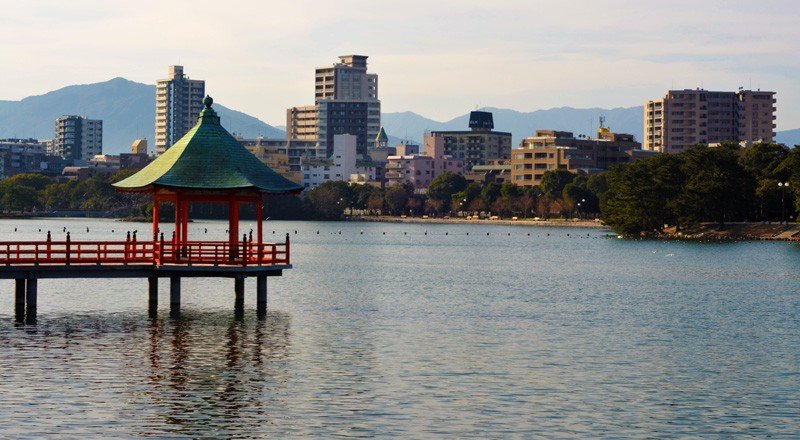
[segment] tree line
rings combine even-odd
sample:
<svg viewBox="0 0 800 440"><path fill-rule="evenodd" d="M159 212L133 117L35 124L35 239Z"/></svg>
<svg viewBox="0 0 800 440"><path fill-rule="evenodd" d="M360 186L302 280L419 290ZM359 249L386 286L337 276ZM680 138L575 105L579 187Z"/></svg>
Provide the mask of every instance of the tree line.
<svg viewBox="0 0 800 440"><path fill-rule="evenodd" d="M774 143L756 143L745 148L733 143L724 143L716 147L697 145L678 154L661 154L639 161L614 167L604 175L604 190L598 193L603 220L617 232L629 235L656 235L662 233L666 226L685 228L700 222L714 222L722 224L726 222L795 220L800 204L800 146L790 149Z"/></svg>
<svg viewBox="0 0 800 440"><path fill-rule="evenodd" d="M698 145L677 154L660 154L635 162L614 166L609 171L586 176L563 170L551 170L544 173L541 186L521 187L510 182L490 183L467 182L463 175L444 173L434 178L425 194L420 194L409 184L382 189L371 185L350 185L345 182L330 181L305 192L304 196L272 196L268 198L266 215L274 219L337 220L349 214L428 216L466 215L530 218L600 218L617 232L630 235L661 234L666 226L684 228L700 222L766 221L795 220L800 206L800 147L789 149L775 143L757 143L742 149L738 144L724 143L717 147ZM6 212L38 213L54 211L96 211L108 216L123 217L149 217L152 211L150 195L115 192L111 184L131 175L133 171L126 170L111 174L99 174L82 181L57 182L39 174L21 174L0 181L0 209ZM225 218L227 214L225 205L198 204L190 209L193 218ZM243 219L256 216L252 207L242 206ZM168 219L171 211L165 207L162 216Z"/></svg>

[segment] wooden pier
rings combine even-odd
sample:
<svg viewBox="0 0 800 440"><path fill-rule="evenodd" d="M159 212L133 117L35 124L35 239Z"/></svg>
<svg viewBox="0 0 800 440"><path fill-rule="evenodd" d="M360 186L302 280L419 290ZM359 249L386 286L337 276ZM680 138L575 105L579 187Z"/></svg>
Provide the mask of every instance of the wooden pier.
<svg viewBox="0 0 800 440"><path fill-rule="evenodd" d="M134 235L121 242L109 241L71 241L68 234L65 241L52 241L48 232L48 239L41 241L0 242L0 279L13 279L15 283L15 317L17 322L36 323L39 285L39 279L109 279L138 278L147 279L148 307L151 317L158 312L158 278L169 279L170 293L170 315L176 316L180 314L181 294L181 279L188 277L230 278L234 280L234 308L237 313L243 313L246 277L256 277L256 300L258 317L265 317L267 309L267 277L282 276L283 270L290 269L290 241L288 233L283 243L255 243L245 235L242 241L232 245L226 241L209 241L165 242L162 235L159 241L137 241Z"/></svg>
<svg viewBox="0 0 800 440"><path fill-rule="evenodd" d="M38 280L52 278L148 278L148 301L151 314L155 313L158 303L158 278L168 278L170 287L170 310L173 315L179 313L181 300L181 279L185 277L221 277L234 279L234 307L241 314L244 303L244 286L246 277L256 277L257 312L261 317L267 313L267 277L282 275L283 270L291 268L289 235L283 243L263 243L263 217L265 198L269 195L299 194L303 187L285 178L262 163L221 126L219 117L212 108L213 100L207 96L196 125L155 160L135 174L114 184L117 191L153 194L152 241L139 241L135 233L127 235L125 241L72 241L68 233L64 241L53 241L49 231L44 241L0 242L0 279L15 279L15 316L29 323L35 323L38 300ZM193 241L188 238L188 226L191 203L220 203L228 206L228 236L226 241ZM239 236L239 213L241 204L255 205L257 227L255 239L252 232ZM174 207L174 230L166 240L159 226L160 206L163 202Z"/></svg>

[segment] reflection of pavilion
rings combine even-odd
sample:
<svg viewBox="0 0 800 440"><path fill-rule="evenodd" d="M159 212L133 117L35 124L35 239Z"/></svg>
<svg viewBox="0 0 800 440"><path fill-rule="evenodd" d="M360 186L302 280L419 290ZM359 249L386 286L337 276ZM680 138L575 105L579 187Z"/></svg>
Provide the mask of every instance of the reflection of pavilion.
<svg viewBox="0 0 800 440"><path fill-rule="evenodd" d="M290 319L287 314L271 312L264 320L243 320L217 313L186 316L176 320L155 319L150 322L150 369L147 382L150 388L147 393L153 404L165 409L163 416L167 424L174 426L174 434L193 437L212 436L215 429L235 427L234 432L254 432L271 414L261 414L264 396L260 391L265 387L278 386L288 380L290 373L282 364L289 356L290 342Z"/></svg>
<svg viewBox="0 0 800 440"><path fill-rule="evenodd" d="M0 242L0 278L16 279L16 305L18 320L25 308L30 321L35 320L37 301L37 279L42 278L148 278L151 312L157 308L158 278L170 278L170 310L176 314L180 308L180 282L182 277L226 277L235 279L235 304L237 309L243 308L245 277L254 276L257 282L257 309L260 316L266 314L267 276L280 276L283 269L291 268L288 233L284 243L264 243L263 238L263 209L265 195L295 194L303 190L300 186L270 169L249 152L221 126L219 117L212 108L213 100L206 96L198 122L187 134L155 160L135 174L115 184L118 191L149 193L153 195L153 240L139 241L135 234L124 241L102 242L71 241L68 233L65 241L53 241L49 232L44 242ZM193 241L188 238L189 205L194 202L224 203L228 206L229 218L228 238L224 241ZM257 214L257 234L239 235L239 209L241 204L255 204ZM175 223L171 236L166 238L159 228L159 212L162 202L174 205Z"/></svg>

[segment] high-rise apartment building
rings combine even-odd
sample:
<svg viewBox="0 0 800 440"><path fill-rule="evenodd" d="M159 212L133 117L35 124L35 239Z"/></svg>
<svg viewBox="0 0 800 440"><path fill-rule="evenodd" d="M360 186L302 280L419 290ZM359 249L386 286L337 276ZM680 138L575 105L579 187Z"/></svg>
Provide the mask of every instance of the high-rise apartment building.
<svg viewBox="0 0 800 440"><path fill-rule="evenodd" d="M743 90L737 92L709 91L701 89L687 90L669 90L663 98L647 101L644 105L644 149L667 153L675 153L696 144L710 144L726 141L743 142L747 144L761 141L770 142L774 140L775 132L775 92Z"/></svg>
<svg viewBox="0 0 800 440"><path fill-rule="evenodd" d="M155 148L156 154L160 155L188 132L196 123L203 106L202 101L205 95L205 80L192 80L183 74L183 66L174 65L169 67L169 78L157 81L156 94L156 119Z"/></svg>
<svg viewBox="0 0 800 440"><path fill-rule="evenodd" d="M86 162L92 159L96 155L102 154L103 124L102 120L94 120L79 116L73 115L66 115L56 119L55 126L55 136L53 140L53 152L57 155L69 160L80 162Z"/></svg>
<svg viewBox="0 0 800 440"><path fill-rule="evenodd" d="M470 113L469 125L470 131L435 131L430 133L436 136L441 135L444 139L444 148L445 154L464 161L465 170L470 170L475 165L484 165L497 160L506 160L510 158L512 137L512 133L492 131L494 127L492 112L474 111Z"/></svg>
<svg viewBox="0 0 800 440"><path fill-rule="evenodd" d="M350 134L356 136L357 153L363 156L367 154L380 130L380 102L378 98L378 75L367 73L367 56L355 55L340 56L340 62L328 67L317 68L315 72L315 104L311 106L294 107L287 109L287 139L316 141L318 146L325 148L328 155L332 154L333 135Z"/></svg>

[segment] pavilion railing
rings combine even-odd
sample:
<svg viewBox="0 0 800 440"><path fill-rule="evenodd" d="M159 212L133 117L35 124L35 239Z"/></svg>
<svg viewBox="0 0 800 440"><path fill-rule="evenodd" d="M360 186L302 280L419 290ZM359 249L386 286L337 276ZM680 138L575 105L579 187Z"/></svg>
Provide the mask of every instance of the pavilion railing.
<svg viewBox="0 0 800 440"><path fill-rule="evenodd" d="M68 235L65 241L0 241L0 265L124 265L128 264L181 265L244 266L283 265L290 263L290 247L288 233L284 243L258 243L244 237L242 241L232 244L227 241L190 241L182 242L164 241L163 237L155 241L138 241L134 238L123 241L71 241Z"/></svg>

